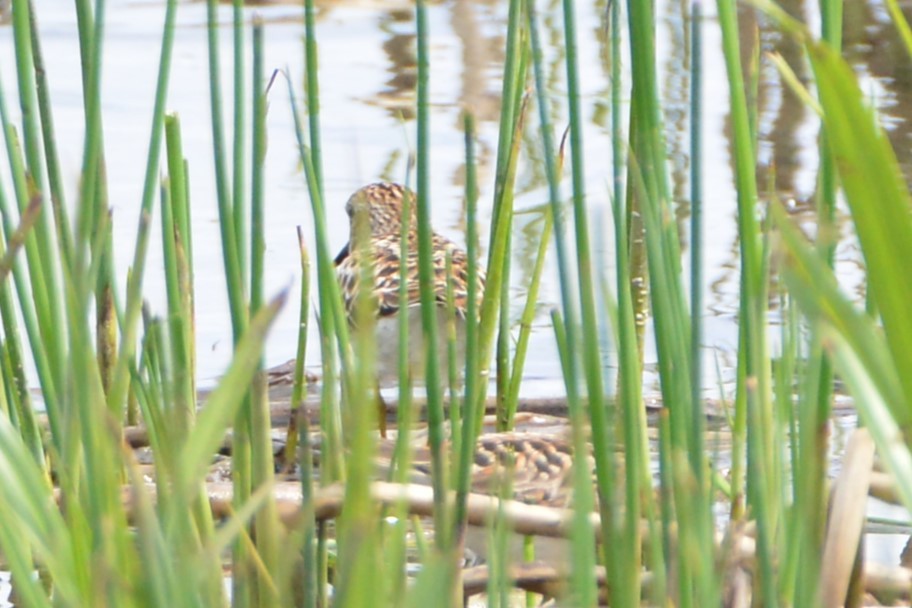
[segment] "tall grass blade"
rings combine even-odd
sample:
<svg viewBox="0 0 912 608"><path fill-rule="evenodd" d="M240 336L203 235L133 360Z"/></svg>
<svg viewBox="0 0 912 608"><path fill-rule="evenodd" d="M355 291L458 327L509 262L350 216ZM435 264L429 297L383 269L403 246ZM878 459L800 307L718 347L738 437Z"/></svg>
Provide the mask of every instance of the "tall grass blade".
<svg viewBox="0 0 912 608"><path fill-rule="evenodd" d="M148 224L152 210L161 151L161 145L164 128L164 116L170 72L177 6L176 0L169 0L166 10L158 72L149 146L141 203L139 233L144 232L143 226ZM109 393L108 403L112 410L122 415L125 406L129 380L129 363L133 358L138 330L137 326L141 308L141 287L147 250L147 238L138 239L133 258L131 279L128 283L120 350ZM88 205L88 201L83 201L82 206Z"/></svg>
<svg viewBox="0 0 912 608"><path fill-rule="evenodd" d="M912 278L901 272L896 272L896 260L901 260L912 254L912 221L907 212L912 200L902 179L894 153L885 134L877 125L872 113L865 105L853 72L837 53L826 45L808 43L808 50L817 81L829 147L840 169L840 177L852 214L867 266L869 289L873 292L884 326L884 330L893 360L898 365L904 394L912 395L912 321L908 313L908 302L912 301ZM912 409L896 403L894 410L898 423L904 426L912 420Z"/></svg>
<svg viewBox="0 0 912 608"><path fill-rule="evenodd" d="M435 541L439 549L444 549L448 546L447 520L447 506L445 498L446 484L443 445L444 421L440 367L438 359L437 304L434 290L435 282L433 267L432 234L430 208L429 73L429 34L425 0L416 0L416 15L418 77L417 90L417 200L418 264L421 313L424 341L428 423L435 505Z"/></svg>
<svg viewBox="0 0 912 608"><path fill-rule="evenodd" d="M209 464L211 457L223 439L225 430L242 404L244 395L258 368L267 331L287 299L287 292L282 292L264 305L251 320L248 330L238 344L231 365L219 384L208 397L192 432L192 440L187 443L181 454L182 474L188 495L195 489L194 482L202 477Z"/></svg>

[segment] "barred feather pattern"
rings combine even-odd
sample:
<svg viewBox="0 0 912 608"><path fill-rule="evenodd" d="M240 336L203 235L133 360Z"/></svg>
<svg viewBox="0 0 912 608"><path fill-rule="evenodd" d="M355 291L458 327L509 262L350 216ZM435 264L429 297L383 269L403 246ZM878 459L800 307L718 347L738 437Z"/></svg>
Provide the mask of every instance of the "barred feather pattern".
<svg viewBox="0 0 912 608"><path fill-rule="evenodd" d="M371 258L365 261L372 266L374 281L373 294L378 303L378 315L382 317L395 315L401 307L399 295L401 273L402 201L407 194L415 201L414 194L398 184L379 183L366 186L353 194L346 205L352 229L349 242L336 258L336 270L347 312L351 320L358 293L361 273L360 250L354 244L355 218L360 212L370 220L370 236L366 251ZM450 257L451 271L449 276L456 315L460 318L465 318L468 306L468 258L466 252L444 236L432 233L432 260L435 298L439 305L446 306L448 281L447 258ZM417 223L413 211L408 237L408 254L406 262L406 278L408 286L406 307L417 306L420 300L418 260ZM476 293L480 300L484 287L484 273L479 269Z"/></svg>

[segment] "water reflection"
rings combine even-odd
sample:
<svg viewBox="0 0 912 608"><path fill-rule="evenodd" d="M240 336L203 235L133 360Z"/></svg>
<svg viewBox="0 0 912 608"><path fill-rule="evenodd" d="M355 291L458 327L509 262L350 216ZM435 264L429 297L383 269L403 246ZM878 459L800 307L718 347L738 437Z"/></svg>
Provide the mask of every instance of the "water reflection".
<svg viewBox="0 0 912 608"><path fill-rule="evenodd" d="M689 22L690 0L671 0L665 4L662 19L667 43L670 47L661 72L663 81L665 132L669 163L671 195L672 202L675 206L679 232L679 241L683 244L687 242L682 236L687 233L687 221L690 215L689 169L690 165L689 143L690 115L690 68L691 64Z"/></svg>
<svg viewBox="0 0 912 608"><path fill-rule="evenodd" d="M861 73L863 91L869 94L880 112L890 140L907 182L912 181L912 101L912 62L883 5L875 2L847 3L845 9L844 44L846 57L856 66L856 71ZM912 17L912 7L907 3L900 3L907 21Z"/></svg>
<svg viewBox="0 0 912 608"><path fill-rule="evenodd" d="M414 8L407 0L327 0L319 3L318 25L327 201L343 201L358 185L380 178L403 180L413 139L416 72ZM451 0L430 3L432 174L435 221L458 240L464 223L462 109L470 108L477 120L482 240L484 244L492 197L506 27L506 3L498 0ZM801 48L746 5L739 10L744 66L759 57L756 91L759 183L762 197L787 199L809 232L813 230L817 172L818 121L782 83L767 54L780 53L804 83L811 78ZM717 20L710 13L702 23L705 45L704 171L705 177L707 343L729 351L737 336L738 248L727 84ZM131 231L145 148L135 142L145 139L155 63L149 50L159 45L163 1L111 3L108 15L123 28L111 28L105 72L106 135L118 228ZM912 180L912 65L881 3L870 1L845 4L845 53L880 112L906 178ZM200 203L198 230L216 239L212 185L203 3L186 1L180 8L169 108L182 113L195 204ZM595 217L609 219L611 62L608 0L577 2L587 199ZM689 191L689 0L657 1L657 47L672 197L682 243L688 247ZM81 88L71 2L48 0L36 4L60 132L58 136L69 188L75 188L81 154ZM269 234L271 284L284 285L300 271L286 253L295 249L289 226L309 222L306 197L284 99L278 96L271 100L268 198L277 236ZM261 14L267 26L267 66L288 67L301 78L301 12L298 2L261 3L244 15ZM559 2L540 5L546 72L555 131L562 131L567 122L563 32ZM536 107L529 106L516 182L516 209L533 211L547 199ZM228 358L230 339L224 302L200 302L202 350L218 351L202 374L215 377ZM541 222L540 212L518 215L514 239L514 285L519 302L533 264ZM862 263L843 212L838 253L840 276L855 293L863 293ZM14 70L10 27L0 27L0 73L9 99L14 99ZM271 344L274 359L287 359L294 350L294 315L290 313ZM611 225L606 221L592 238L604 249L602 269L612 286ZM340 203L328 209L332 245L344 243L346 222ZM554 265L546 270L541 296L543 309L558 301ZM781 5L793 15L816 14L816 3L788 0ZM541 332L541 357L553 355L551 332ZM201 278L220 274L220 257L213 254ZM223 29L224 69L230 70L230 31ZM132 242L127 240L118 265L124 270L129 262ZM629 101L629 72L619 85L624 104ZM199 290L225 298L221 284L207 285ZM556 358L541 368L557 376ZM230 8L223 5L220 17L227 27ZM0 0L0 15L10 1ZM621 53L625 71L630 57Z"/></svg>
<svg viewBox="0 0 912 608"><path fill-rule="evenodd" d="M761 192L767 192L767 196L774 194L781 199L794 199L798 210L804 208L813 209L816 180L804 180L809 183L802 189L798 182L803 170L809 174L816 170L815 135L813 125L809 136L802 136L801 130L809 126L809 112L797 95L782 81L777 70L766 58L771 54L778 54L791 66L799 81L807 86L810 76L801 45L790 36L783 34L771 26L769 19L757 23L755 10L743 10L745 17L742 21L742 40L758 40L754 32L759 31L759 41L762 65L758 85L758 135L763 143L760 147L758 157L757 183ZM780 4L791 15L800 17L806 9L802 1L789 0ZM812 165L802 164L802 156L813 155ZM756 50L749 44L747 52L753 54Z"/></svg>
<svg viewBox="0 0 912 608"><path fill-rule="evenodd" d="M387 109L391 118L401 120L412 120L416 117L414 109L417 80L417 63L414 27L414 15L412 9L398 9L381 14L379 22L379 30L387 36L381 46L390 65L385 69L389 76L385 83L385 88L377 92L373 101Z"/></svg>

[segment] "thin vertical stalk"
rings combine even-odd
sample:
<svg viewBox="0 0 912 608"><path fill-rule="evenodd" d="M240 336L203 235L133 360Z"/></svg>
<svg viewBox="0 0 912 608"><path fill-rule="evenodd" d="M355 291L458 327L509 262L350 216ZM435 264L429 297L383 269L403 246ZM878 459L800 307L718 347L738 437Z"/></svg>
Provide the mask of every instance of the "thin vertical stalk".
<svg viewBox="0 0 912 608"><path fill-rule="evenodd" d="M772 530L767 501L771 470L761 446L769 445L766 435L774 431L769 416L771 410L769 365L765 317L767 303L762 245L756 211L757 195L754 148L750 117L745 91L734 3L729 0L718 0L717 4L729 83L738 205L738 222L741 262L741 297L739 326L741 338L739 359L743 355L743 374L752 381L743 385L745 397L738 402L746 408L747 436L747 465L749 498L758 522L758 551L761 592L758 601L766 605L775 605L777 601L775 575L772 559ZM739 478L732 478L733 491L738 494L744 482Z"/></svg>
<svg viewBox="0 0 912 608"><path fill-rule="evenodd" d="M519 105L511 115L514 121L511 125L504 125L500 129L512 128L512 139L507 141L508 149L504 153L502 177L498 178L497 192L501 193L495 200L491 247L486 278L486 286L480 311L479 340L479 363L485 371L485 378L490 357L491 339L501 312L510 310L505 302L502 307L500 299L509 293L505 285L508 279L513 210L513 189L523 132L527 105L524 99L517 96L513 101ZM498 398L496 416L498 430L506 430L509 426L506 402ZM475 422L476 429L480 428L481 419L484 414L484 408L479 405L475 410L478 418ZM514 366L510 373L520 376L523 368ZM484 399L487 389L476 394L478 399ZM521 62L520 71L525 73L525 62Z"/></svg>
<svg viewBox="0 0 912 608"><path fill-rule="evenodd" d="M479 373L478 340L479 336L478 305L479 300L478 281L477 172L475 157L475 128L474 117L466 111L463 116L466 163L466 177L465 192L467 224L466 231L467 259L468 268L467 305L465 324L465 343L466 349L464 399L462 411L463 429L455 484L457 497L454 508L454 545L459 546L464 536L466 519L466 496L470 489L472 464L481 417L476 410L480 408L481 402L473 397L484 379Z"/></svg>
<svg viewBox="0 0 912 608"><path fill-rule="evenodd" d="M255 315L264 305L263 289L265 240L264 235L264 222L263 177L266 147L266 96L263 63L263 23L255 18L253 25L253 94L251 195L250 248L250 315ZM262 354L251 389L249 420L249 433L251 456L251 490L272 484L274 479L274 467L272 447L270 413ZM270 496L255 515L256 551L269 573L278 570L278 538L277 521L274 502ZM273 605L277 602L276 591L262 575L257 586L260 607Z"/></svg>
<svg viewBox="0 0 912 608"><path fill-rule="evenodd" d="M265 120L266 116L265 83L262 64L263 42L263 22L256 18L253 25L253 96L252 119L253 128L252 139L251 201L250 252L251 257L250 288L250 310L252 315L261 307L263 299L263 285L265 244L263 230L264 212L263 203L264 181L263 171L266 149L266 133ZM236 92L235 97L238 103L243 92ZM236 200L235 209L236 218L238 205Z"/></svg>
<svg viewBox="0 0 912 608"><path fill-rule="evenodd" d="M79 31L83 64L82 76L86 131L83 155L83 172L80 188L80 205L77 211L77 248L65 261L71 267L70 277L79 277L84 267L85 244L96 238L94 234L105 221L102 216L108 213L104 163L104 141L101 112L101 61L104 37L104 4L97 1L93 16L87 1L78 2ZM106 246L98 251L102 270L95 285L96 350L105 391L110 391L114 378L117 353L117 326L112 259L113 236L107 221ZM65 226L62 232L69 232L69 226Z"/></svg>
<svg viewBox="0 0 912 608"><path fill-rule="evenodd" d="M319 95L318 62L314 4L314 0L305 0L305 60L306 88L308 115L310 150L316 182L322 195L323 190L322 159L322 151L319 121L320 112Z"/></svg>
<svg viewBox="0 0 912 608"><path fill-rule="evenodd" d="M519 333L517 337L509 385L504 407L506 419L500 430L512 429L519 402L519 392L522 380L522 373L528 349L529 340L531 336L532 324L538 302L538 294L547 253L550 247L553 224L553 220L548 208L543 213L544 218L542 230L539 236L539 245L526 298L526 302L520 320Z"/></svg>
<svg viewBox="0 0 912 608"><path fill-rule="evenodd" d="M310 318L310 302L311 292L310 259L306 245L303 230L298 225L297 233L301 262L301 291L299 309L298 335L291 400L291 413L286 441L285 469L291 471L293 460L298 454L298 437L306 437L306 429L298 430L299 415L304 423L308 423L307 412L303 408L307 381L305 371L305 366ZM310 446L301 444L301 457L309 456L311 452ZM312 463L308 461L307 466L312 467ZM304 467L305 463L301 462L299 466ZM306 489L311 492L311 487Z"/></svg>
<svg viewBox="0 0 912 608"><path fill-rule="evenodd" d="M409 349L410 341L410 314L400 314L399 318L398 335L399 340L398 365L398 389L397 429L397 462L398 470L403 472L403 480L407 478L404 473L407 468L406 460L409 454L408 438L410 434L412 407L410 357ZM407 189L402 202L402 211L400 241L400 260L408 260L411 254L409 248L409 234L411 225L412 207L415 202ZM399 289L399 300L401 308L408 301L409 287L408 264L400 264Z"/></svg>
<svg viewBox="0 0 912 608"><path fill-rule="evenodd" d="M50 198L54 214L58 241L62 252L63 260L67 263L72 262L72 237L60 171L49 89L38 32L33 0L29 0L30 31L32 47L33 62L36 80L36 89L39 112L50 191Z"/></svg>
<svg viewBox="0 0 912 608"><path fill-rule="evenodd" d="M702 92L702 0L692 0L690 22L691 46L690 119L690 140L691 258L690 262L691 270L691 397L693 404L691 434L692 453L703 455L703 431L705 424L702 403L702 356L703 274L702 251L703 238L702 225ZM697 483L702 486L704 475L703 462L693 462L692 466Z"/></svg>
<svg viewBox="0 0 912 608"><path fill-rule="evenodd" d="M302 561L300 569L300 579L295 579L296 585L300 588L303 595L300 605L304 608L316 608L318 604L317 584L318 574L317 564L315 524L313 514L313 491L314 487L313 472L313 453L310 441L310 432L307 408L300 407L292 411L292 416L300 420L296 425L299 431L298 438L299 446L297 459L299 464L302 488L302 519L304 530L301 550L302 556Z"/></svg>
<svg viewBox="0 0 912 608"><path fill-rule="evenodd" d="M310 150L306 145L301 119L294 98L294 94L289 80L289 94L300 156L305 172L313 215L317 261L318 294L320 307L321 360L323 368L323 380L321 404L321 416L325 441L322 452L326 458L322 468L321 482L326 483L343 478L343 451L341 437L341 425L338 392L337 352L341 353L345 370L351 370L351 353L348 341L348 325L335 275L326 228L326 216L321 193L322 188L317 182L317 175ZM343 383L348 383L350 374L346 373L343 378ZM316 75L308 75L312 80Z"/></svg>
<svg viewBox="0 0 912 608"><path fill-rule="evenodd" d="M233 208L226 167L225 140L223 125L223 106L221 93L220 56L218 37L218 0L207 0L207 35L209 66L209 82L213 144L213 155L221 241L234 341L239 340L246 324L247 309L244 305L244 290L238 246L234 236Z"/></svg>
<svg viewBox="0 0 912 608"><path fill-rule="evenodd" d="M211 122L213 138L213 154L222 251L231 317L233 339L236 345L244 334L248 321L249 310L245 304L244 264L240 243L242 236L238 234L235 207L242 206L243 194L233 192L234 177L229 187L225 138L223 123L223 106L221 88L221 67L218 34L218 0L207 0L207 42L208 46ZM243 542L236 542L233 549L232 604L238 608L250 606L253 599L253 587L251 583L249 548ZM232 458L232 480L237 502L243 501L249 488L249 444L245 426L239 414ZM235 64L236 71L241 67ZM236 169L242 171L243 165Z"/></svg>
<svg viewBox="0 0 912 608"><path fill-rule="evenodd" d="M578 365L579 332L576 312L573 300L570 260L565 241L566 235L561 212L561 199L556 162L557 157L553 139L548 100L548 92L543 71L542 49L538 31L536 10L534 0L527 0L526 6L533 56L533 65L548 186L550 208L553 217L562 306L564 313L563 323L555 321L555 331L563 345L564 379L573 432L573 446L578 454L584 453L586 446L583 428L583 409L577 377ZM594 587L591 573L595 562L594 549L591 544L591 528L587 517L593 506L590 474L582 465L574 467L574 513L571 588L579 605L589 606L594 602Z"/></svg>
<svg viewBox="0 0 912 608"><path fill-rule="evenodd" d="M62 452L64 442L62 416L62 411L55 383L52 376L51 362L44 348L34 304L26 274L27 270L17 259L13 265L13 278L23 321L42 390L54 447ZM0 123L2 123L16 198L27 196L27 181L15 130L9 122L3 97L0 91ZM0 219L7 244L11 241L14 230L12 219L14 215L6 198L0 192ZM7 325L11 322L4 319L4 328L8 331ZM23 376L23 389L28 390Z"/></svg>
<svg viewBox="0 0 912 608"><path fill-rule="evenodd" d="M85 264L85 244L96 239L95 233L103 224L107 225L104 246L98 250L101 271L95 284L96 353L105 391L110 392L114 380L117 352L117 317L115 297L113 263L113 236L110 223L101 216L107 213L107 190L105 178L104 141L101 107L101 72L105 19L104 2L97 1L93 12L87 0L76 2L82 64L83 101L85 109L86 135L83 154L83 172L80 188L80 205L77 211L77 246L84 245L63 260L71 267L70 277L79 277ZM57 231L64 233L69 231L68 225ZM55 218L60 218L55 204ZM66 252L65 241L60 242ZM52 182L52 198L54 195L54 187Z"/></svg>
<svg viewBox="0 0 912 608"><path fill-rule="evenodd" d="M496 362L496 410L498 419L508 419L507 403L510 381L510 347L511 343L510 326L510 280L511 258L509 254L512 248L512 230L507 235L505 251L507 252L503 261L503 273L500 286L501 291L500 300L499 321L497 334L495 358ZM509 430L508 426L501 430Z"/></svg>
<svg viewBox="0 0 912 608"><path fill-rule="evenodd" d="M438 357L438 315L434 289L434 281L430 203L429 76L429 36L425 0L416 0L416 11L418 80L417 85L417 194L418 257L421 309L426 365L426 380L429 439L431 454L434 503L435 543L441 551L447 547L448 542L445 523L447 519L446 486L443 447L443 433L444 416L441 395L441 380Z"/></svg>
<svg viewBox="0 0 912 608"><path fill-rule="evenodd" d="M624 191L624 176L627 145L623 138L621 97L623 86L621 44L621 2L611 2L611 96L612 118L612 207L615 230L616 286L618 305L617 333L618 345L618 396L625 453L642 455L630 464L647 462L649 457L642 393L642 376L641 355L632 289L629 235L633 234L627 220L631 216ZM621 541L629 560L604 559L618 606L638 606L640 601L639 591L642 567L642 541L640 487L652 483L649 472L642 467L627 466L624 477L625 514L622 534L618 535L611 522L615 517L602 517L603 551ZM656 597L659 601L666 596L661 544L658 549L650 553L652 570L656 575ZM600 489L600 499L613 509L614 499L609 497L613 483ZM651 537L654 543L657 535Z"/></svg>
<svg viewBox="0 0 912 608"><path fill-rule="evenodd" d="M345 395L346 447L350 450L345 487L345 500L338 524L339 566L335 584L336 592L335 603L340 606L371 606L377 596L386 597L380 572L378 534L369 488L373 465L374 442L373 430L378 422L375 405L379 397L376 393L376 328L378 303L372 289L359 289L356 294L353 310L352 336L354 340L354 367L350 369L351 389ZM348 251L356 259L359 285L366 285L373 281L375 272L366 208L359 207L351 219L353 229Z"/></svg>
<svg viewBox="0 0 912 608"><path fill-rule="evenodd" d="M391 478L397 483L407 483L411 472L411 437L413 414L412 390L409 348L411 314L398 314L398 343L397 364L398 378L397 431L394 452L394 467L391 472ZM390 549L390 557L388 561L389 575L392 580L390 596L393 604L401 605L405 597L407 586L407 539L409 520L406 505L404 501L396 506L393 513L396 521ZM407 260L410 254L409 239L413 200L409 190L406 190L402 203L399 260ZM399 273L399 303L408 302L408 264L400 264ZM404 184L409 184L408 169Z"/></svg>
<svg viewBox="0 0 912 608"><path fill-rule="evenodd" d="M509 268L509 245L513 213L513 185L522 129L524 106L522 93L527 74L526 47L524 39L524 4L522 0L511 0L508 15L506 53L502 90L495 178L495 187L485 291L480 312L479 343L479 362L483 375L487 377L495 331L500 324L498 315L502 309L500 300L506 288L500 286L509 280L505 275ZM506 416L499 402L497 414L499 428L503 428ZM474 409L479 417L473 424L479 429L484 409L478 404ZM487 389L478 385L474 399L483 400L487 393Z"/></svg>
<svg viewBox="0 0 912 608"><path fill-rule="evenodd" d="M27 266L37 320L42 339L42 348L46 351L50 365L50 376L58 389L62 382L65 333L61 329L65 327L57 275L56 257L53 252L53 239L50 227L50 213L42 213L35 230L29 236L26 243ZM39 118L35 108L36 96L36 85L33 65L29 7L27 0L17 0L13 4L13 37L15 46L20 108L23 122L23 139L26 163L30 184L39 193L43 192L45 179L40 148L41 140ZM22 214L31 199L30 195L24 197L17 195L18 209Z"/></svg>
<svg viewBox="0 0 912 608"><path fill-rule="evenodd" d="M611 23L611 92L612 170L612 185L613 199L617 205L623 200L624 192L623 188L626 147L623 136L622 127L623 118L621 110L622 77L621 34L621 25L620 2L611 2L611 11L610 15Z"/></svg>
<svg viewBox="0 0 912 608"><path fill-rule="evenodd" d="M575 8L573 0L563 0L564 35L570 123L570 143L575 239L580 302L582 311L583 344L590 413L592 420L594 439L597 446L605 446L606 419L596 324L594 291L592 277L591 249L589 239L588 217L585 202L585 186L583 154L584 150L582 131L577 53Z"/></svg>
<svg viewBox="0 0 912 608"><path fill-rule="evenodd" d="M605 399L594 295L592 257L588 224L588 216L585 202L584 149L581 116L575 8L573 0L563 0L565 62L567 79L572 189L579 298L582 316L582 361L585 374L589 402L588 409L596 467L597 489L602 521L611 522L610 504L613 482L610 435ZM590 502L575 505L579 509L593 506Z"/></svg>
<svg viewBox="0 0 912 608"><path fill-rule="evenodd" d="M177 6L176 0L169 0L166 8L153 114L139 221L141 227L149 222L154 201L164 125L164 109L167 97ZM125 403L129 380L129 366L133 358L136 343L137 327L141 309L141 287L145 264L148 240L138 238L131 267L133 271L128 281L124 322L120 351L109 394L108 403L112 409L120 410ZM96 31L100 24L100 17L96 14Z"/></svg>
<svg viewBox="0 0 912 608"><path fill-rule="evenodd" d="M705 533L698 541L703 559L711 559L713 552L712 544L707 540L713 527L712 513L706 498L705 416L702 393L703 371L702 361L703 271L702 248L703 241L702 160L702 74L703 68L702 45L702 0L694 0L691 5L690 25L691 43L690 121L691 245L691 268L690 305L691 309L690 346L691 376L690 380L691 400L691 414L688 458L691 472L698 490L698 500L693 501L691 517L696 518ZM704 572L694 583L699 586L699 598L703 601L716 601L718 590L714 575Z"/></svg>
<svg viewBox="0 0 912 608"><path fill-rule="evenodd" d="M165 255L165 270L172 348L175 356L174 401L180 424L175 425L175 429L188 429L195 415L196 403L194 372L192 312L188 302L192 297L192 283L189 279L187 252L181 226L182 222L178 218L188 209L186 178L180 133L180 124L176 116L172 115L165 118L166 145L169 176L168 183L169 189L168 204L161 207L163 248Z"/></svg>
<svg viewBox="0 0 912 608"><path fill-rule="evenodd" d="M642 396L642 379L640 355L631 284L631 276L628 212L625 204L626 198L622 197L613 201L617 274L618 312L618 401L620 408L623 439L628 461L625 473L624 495L626 500L622 539L629 560L618 560L605 556L606 565L613 574L615 593L620 606L638 606L642 564L641 515L643 505L640 499L642 486L648 487L652 484L649 472L643 464L649 461L647 431ZM656 565L661 561L663 551L655 551L651 554L653 570L657 576L658 598L664 597L664 571ZM613 526L607 525L603 517L602 526L606 539L605 549L615 545L609 540L617 536ZM613 502L609 500L608 505L613 507ZM648 507L652 501L646 501Z"/></svg>
<svg viewBox="0 0 912 608"><path fill-rule="evenodd" d="M15 310L12 293L12 284L6 276L0 283L0 317L2 321L4 336L3 354L4 366L9 372L6 376L5 390L12 396L10 400L20 409L19 417L20 432L39 464L44 462L44 450L36 417L23 365L23 353L18 324L18 317ZM60 438L54 434L59 431L57 416L56 402L52 401L53 412L49 411L49 419L52 431L52 441L56 442ZM39 370L39 379L41 370L47 366L45 357L35 356L36 366ZM0 232L0 250L7 252L8 244L4 236L7 228ZM5 211L8 207L2 188L0 188L0 210ZM22 275L18 263L13 259L13 275ZM28 309L22 309L24 317ZM30 320L26 317L26 325Z"/></svg>
<svg viewBox="0 0 912 608"><path fill-rule="evenodd" d="M245 175L246 163L246 96L244 83L246 75L244 60L244 29L243 0L232 0L233 66L233 171L232 196L233 226L237 248L242 283L246 283L248 279L247 248Z"/></svg>
<svg viewBox="0 0 912 608"><path fill-rule="evenodd" d="M800 480L795 497L795 512L804 523L796 526L795 531L788 539L792 554L810 555L822 550L825 536L825 523L813 515L826 510L826 469L828 442L828 428L833 392L833 368L829 358L824 356L820 333L823 328L818 322L812 325L808 359L814 364L808 371L816 371L816 386L808 388L807 395L815 406L800 408L798 434L799 457L795 462L794 476ZM831 270L834 265L838 231L836 224L837 174L835 161L825 131L821 130L818 146L820 157L820 166L818 178L817 207L818 226L816 248ZM837 52L841 52L843 7L840 1L820 0L819 5L821 20L821 38ZM794 585L794 599L798 604L819 601L819 590L811 585ZM793 566L803 565L802 578L806 570L809 580L819 580L819 562L798 557Z"/></svg>

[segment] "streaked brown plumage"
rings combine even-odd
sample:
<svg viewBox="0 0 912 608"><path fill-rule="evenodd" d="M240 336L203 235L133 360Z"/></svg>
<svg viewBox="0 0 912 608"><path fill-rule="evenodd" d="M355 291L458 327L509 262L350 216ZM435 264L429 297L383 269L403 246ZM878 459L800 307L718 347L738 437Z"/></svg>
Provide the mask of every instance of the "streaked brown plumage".
<svg viewBox="0 0 912 608"><path fill-rule="evenodd" d="M399 295L401 256L401 222L404 196L411 196L411 219L408 234L408 254L406 263L408 287L407 308L419 304L418 240L417 236L416 199L414 193L400 185L389 183L376 183L361 188L350 197L346 205L351 228L349 241L335 259L337 274L346 308L350 317L358 292L359 272L359 250L355 244L357 218L364 216L369 222L370 239L366 249L370 254L374 272L373 293L378 302L378 315L382 317L394 315L400 308ZM466 317L468 302L468 259L465 251L445 237L435 232L432 236L432 259L435 281L435 296L439 305L447 305L447 280L446 263L447 255L451 258L453 297L456 314L461 318ZM480 299L484 286L484 274L480 270L477 293Z"/></svg>
<svg viewBox="0 0 912 608"><path fill-rule="evenodd" d="M562 435L545 434L525 431L508 431L504 432L485 432L478 438L470 471L471 491L482 494L502 494L503 487L509 487L513 499L529 504L543 504L555 507L568 507L572 497L572 469L575 459L569 440ZM413 452L410 457L413 473L409 481L430 485L432 471L431 458L424 433L417 433L412 440ZM395 441L380 442L378 447L377 464L379 470L386 472L391 465ZM582 455L581 464L592 470L595 464L589 453Z"/></svg>

